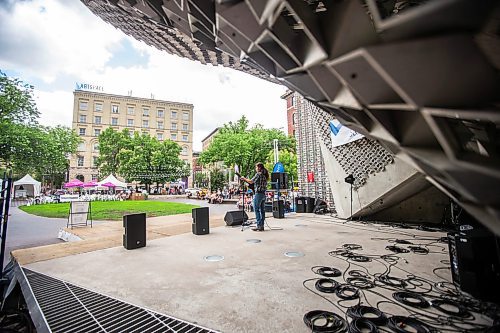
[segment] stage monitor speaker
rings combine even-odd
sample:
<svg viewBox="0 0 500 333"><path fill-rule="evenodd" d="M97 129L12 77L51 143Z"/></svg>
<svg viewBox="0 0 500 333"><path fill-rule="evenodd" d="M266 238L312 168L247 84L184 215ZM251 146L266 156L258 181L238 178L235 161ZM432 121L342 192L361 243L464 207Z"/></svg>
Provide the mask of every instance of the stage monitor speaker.
<svg viewBox="0 0 500 333"><path fill-rule="evenodd" d="M284 218L284 201L282 200L278 200L273 202L273 217L276 218L280 219Z"/></svg>
<svg viewBox="0 0 500 333"><path fill-rule="evenodd" d="M279 181L279 189L287 189L288 187L288 175L287 173L283 173L273 172L271 175L271 188L275 190L277 189L277 184Z"/></svg>
<svg viewBox="0 0 500 333"><path fill-rule="evenodd" d="M315 204L316 199L313 197L305 197L305 213L312 213L314 212Z"/></svg>
<svg viewBox="0 0 500 333"><path fill-rule="evenodd" d="M138 214L131 214L123 216L123 226L125 229L125 233L123 236L123 246L128 250L140 248L146 246L146 213L140 213Z"/></svg>
<svg viewBox="0 0 500 333"><path fill-rule="evenodd" d="M193 218L192 226L192 230L193 234L198 235L210 234L209 233L209 208L207 207L202 207L200 208L196 208L192 209L192 220Z"/></svg>
<svg viewBox="0 0 500 333"><path fill-rule="evenodd" d="M453 283L463 291L468 293L477 298L482 300L500 303L500 289L490 287L500 285L500 263L499 248L500 240L492 233L484 227L477 225L460 225L460 232L448 233L450 262Z"/></svg>
<svg viewBox="0 0 500 333"><path fill-rule="evenodd" d="M224 218L224 222L225 220L227 226L233 226L240 225L247 221L248 220L248 216L245 211L239 210L235 211L230 211L226 212L226 214Z"/></svg>

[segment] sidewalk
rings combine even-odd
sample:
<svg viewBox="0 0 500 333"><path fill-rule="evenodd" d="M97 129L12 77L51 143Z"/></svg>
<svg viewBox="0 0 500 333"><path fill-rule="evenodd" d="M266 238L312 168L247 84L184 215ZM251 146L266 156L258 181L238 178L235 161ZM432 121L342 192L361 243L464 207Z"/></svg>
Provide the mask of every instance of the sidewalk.
<svg viewBox="0 0 500 333"><path fill-rule="evenodd" d="M95 226L92 228L88 227L80 228L65 228L64 230L82 239L82 241L68 242L24 249L14 250L12 254L20 265L23 265L31 263L99 250L121 246L123 242L123 235L124 231L122 221L108 221ZM147 219L146 225L148 241L160 238L192 232L192 213L148 218ZM210 215L210 228L221 226L225 224L223 220L224 216L218 215Z"/></svg>

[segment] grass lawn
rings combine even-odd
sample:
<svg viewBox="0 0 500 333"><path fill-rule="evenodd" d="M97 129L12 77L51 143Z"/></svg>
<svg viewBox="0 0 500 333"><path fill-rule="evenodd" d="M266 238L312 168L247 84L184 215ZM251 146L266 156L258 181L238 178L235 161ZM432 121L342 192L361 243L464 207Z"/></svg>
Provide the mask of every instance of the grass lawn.
<svg viewBox="0 0 500 333"><path fill-rule="evenodd" d="M92 220L121 220L123 215L137 213L146 213L148 217L172 215L186 213L190 213L192 209L200 206L181 203L153 201L95 201L91 203ZM67 218L70 204L68 203L60 203L56 204L49 204L26 206L18 207L27 213L45 217L60 218Z"/></svg>

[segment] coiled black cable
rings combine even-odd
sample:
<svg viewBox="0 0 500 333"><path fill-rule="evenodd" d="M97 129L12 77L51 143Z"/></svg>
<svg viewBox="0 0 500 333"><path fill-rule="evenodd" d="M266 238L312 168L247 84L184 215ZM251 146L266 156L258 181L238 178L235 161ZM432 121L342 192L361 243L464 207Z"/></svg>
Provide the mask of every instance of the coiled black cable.
<svg viewBox="0 0 500 333"><path fill-rule="evenodd" d="M450 300L440 299L436 299L438 300L432 300L431 303L432 307L448 315L461 318L465 318L472 317L470 313L467 309L457 302ZM443 305L449 307L455 308L455 312L454 310L450 310L444 307L443 306Z"/></svg>
<svg viewBox="0 0 500 333"><path fill-rule="evenodd" d="M348 316L354 319L364 319L371 322L376 325L382 326L387 324L387 317L383 312L376 308L368 306L361 305L357 305L349 308L346 313Z"/></svg>
<svg viewBox="0 0 500 333"><path fill-rule="evenodd" d="M370 262L371 260L372 259L368 257L363 255L353 254L350 257L349 255L349 259L356 262Z"/></svg>
<svg viewBox="0 0 500 333"><path fill-rule="evenodd" d="M400 244L413 244L413 243L407 240L401 239L397 239L393 242Z"/></svg>
<svg viewBox="0 0 500 333"><path fill-rule="evenodd" d="M347 284L340 284L335 290L335 292L336 296L344 300L351 300L359 298L359 289L351 285Z"/></svg>
<svg viewBox="0 0 500 333"><path fill-rule="evenodd" d="M396 292L392 295L395 300L401 303L412 307L421 308L427 308L431 305L430 304L424 297L419 294L411 292L405 291L398 291L400 292Z"/></svg>
<svg viewBox="0 0 500 333"><path fill-rule="evenodd" d="M379 331L376 325L375 325L370 321L366 319L362 318L355 318L357 319L353 319L349 325L348 332L351 333L363 333L367 332L372 333L378 333Z"/></svg>
<svg viewBox="0 0 500 333"><path fill-rule="evenodd" d="M394 287L400 288L404 288L406 286L406 282L403 280L399 278L390 276L386 274L385 275L381 275L375 278L379 281L384 284L387 285Z"/></svg>
<svg viewBox="0 0 500 333"><path fill-rule="evenodd" d="M315 286L318 291L326 293L334 293L339 284L338 282L332 279L327 278L323 278L316 281Z"/></svg>
<svg viewBox="0 0 500 333"><path fill-rule="evenodd" d="M410 251L417 254L425 255L429 253L429 250L423 247L417 246L409 246Z"/></svg>
<svg viewBox="0 0 500 333"><path fill-rule="evenodd" d="M345 249L350 250L361 250L362 248L362 246L358 244L344 244L341 246Z"/></svg>
<svg viewBox="0 0 500 333"><path fill-rule="evenodd" d="M304 315L303 320L307 327L313 332L338 333L347 331L348 324L343 318L336 314L328 311L314 310L309 312Z"/></svg>
<svg viewBox="0 0 500 333"><path fill-rule="evenodd" d="M394 316L389 318L388 323L388 327L395 332L400 333L430 333L434 331L427 325L421 321L417 319L409 317L399 316ZM412 328L411 330L407 330L406 327Z"/></svg>
<svg viewBox="0 0 500 333"><path fill-rule="evenodd" d="M410 251L404 248L394 245L389 245L385 247L385 249L391 251L395 253L406 253L410 252Z"/></svg>
<svg viewBox="0 0 500 333"><path fill-rule="evenodd" d="M317 274L327 277L337 277L341 276L342 272L338 269L333 267L328 267L325 266L318 268L316 271Z"/></svg>
<svg viewBox="0 0 500 333"><path fill-rule="evenodd" d="M354 277L358 277L367 278L365 279L369 278L369 277L368 273L364 272L360 270L351 270L347 273L350 275Z"/></svg>
<svg viewBox="0 0 500 333"><path fill-rule="evenodd" d="M346 280L347 283L359 289L370 289L374 287L375 287L374 283L366 278L362 277L348 277Z"/></svg>

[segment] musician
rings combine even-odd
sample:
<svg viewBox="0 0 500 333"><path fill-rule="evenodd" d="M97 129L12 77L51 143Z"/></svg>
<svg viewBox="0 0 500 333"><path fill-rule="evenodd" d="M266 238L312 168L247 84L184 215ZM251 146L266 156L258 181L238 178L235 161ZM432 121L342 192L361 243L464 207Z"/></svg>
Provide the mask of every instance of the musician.
<svg viewBox="0 0 500 333"><path fill-rule="evenodd" d="M263 163L260 162L255 165L255 169L256 173L251 179L243 177L240 178L249 184L253 184L255 193L253 201L253 205L256 217L257 223L256 227L251 230L256 231L264 231L265 211L265 194L267 187L267 182L269 178L269 174L268 170L264 167Z"/></svg>

